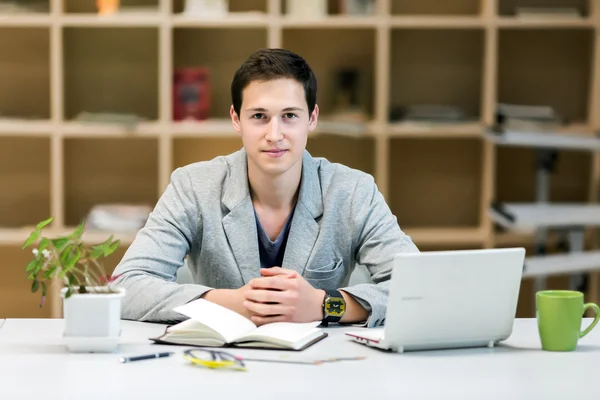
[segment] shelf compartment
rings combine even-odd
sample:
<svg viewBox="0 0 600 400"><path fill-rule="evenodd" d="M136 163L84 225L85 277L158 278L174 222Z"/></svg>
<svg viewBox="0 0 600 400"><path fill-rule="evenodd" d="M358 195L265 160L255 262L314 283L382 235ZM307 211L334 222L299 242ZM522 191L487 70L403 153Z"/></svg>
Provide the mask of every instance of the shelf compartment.
<svg viewBox="0 0 600 400"><path fill-rule="evenodd" d="M114 203L141 204L153 207L158 199L158 140L151 138L92 138L88 139L74 138L65 138L64 143L65 220L67 226L75 226L85 219L92 207L97 204Z"/></svg>
<svg viewBox="0 0 600 400"><path fill-rule="evenodd" d="M318 83L317 103L320 111L319 118L323 121L355 122L360 120L367 124L374 116L374 104L375 30L366 28L345 29L299 28L285 28L283 32L283 47L299 54L307 61L315 73ZM356 119L346 116L346 110L338 107L340 103L337 99L343 95L339 88L340 73L346 73L345 70L356 76L351 81L350 88L347 92L356 97L356 109L360 111L360 116Z"/></svg>
<svg viewBox="0 0 600 400"><path fill-rule="evenodd" d="M516 17L517 7L518 8L531 8L535 9L546 8L574 8L584 17L589 16L589 4L592 1L586 0L498 0L498 14L502 16L511 16ZM536 16L535 19L541 19L546 18ZM517 17L517 18L525 20L527 17ZM528 17L527 20L534 19Z"/></svg>
<svg viewBox="0 0 600 400"><path fill-rule="evenodd" d="M208 68L212 96L210 100L210 118L225 119L229 118L229 112L231 104L230 88L232 77L243 61L252 53L258 49L266 47L267 41L267 29L232 29L225 31L215 29L177 28L174 32L173 38L174 42L174 72L179 68L194 68L199 67ZM222 50L227 47L227 51Z"/></svg>
<svg viewBox="0 0 600 400"><path fill-rule="evenodd" d="M158 29L146 28L64 28L64 45L65 119L72 120L79 114L84 112L133 114L147 121L154 121L158 119L159 94L158 89Z"/></svg>
<svg viewBox="0 0 600 400"><path fill-rule="evenodd" d="M112 15L122 15L126 16L137 13L144 13L153 12L158 13L160 0L120 0L120 6L118 12ZM96 6L97 1L68 0L64 0L64 13L79 14L85 13L90 14L97 14L98 10Z"/></svg>
<svg viewBox="0 0 600 400"><path fill-rule="evenodd" d="M229 8L229 13L234 17L239 16L243 18L243 14L248 14L252 15L261 14L267 14L267 4L269 0L228 0ZM183 13L185 9L185 0L172 0L173 9L173 13L178 14Z"/></svg>
<svg viewBox="0 0 600 400"><path fill-rule="evenodd" d="M49 61L50 55L49 46L50 40L49 29L39 28L14 28L0 28L0 75L0 118L10 118L42 120L50 119L50 70Z"/></svg>
<svg viewBox="0 0 600 400"><path fill-rule="evenodd" d="M495 185L496 201L504 203L530 203L535 201L536 174L535 169L535 150L518 147L497 147L496 154L496 178ZM558 154L554 172L550 176L549 200L553 202L574 203L588 202L589 196L589 186L592 163L592 155L588 152L583 152L567 150L560 150Z"/></svg>
<svg viewBox="0 0 600 400"><path fill-rule="evenodd" d="M480 8L481 0L454 0L450 1L428 0L421 0L417 1L411 0L391 0L391 13L395 15L413 15L417 16L424 15L465 16L463 15L477 15L481 13Z"/></svg>
<svg viewBox="0 0 600 400"><path fill-rule="evenodd" d="M352 168L360 170L369 174L374 175L375 171L375 142L374 138L367 137L363 138L353 138L343 137L332 134L319 134L309 137L307 144L307 151L314 157L324 157L331 162L341 163Z"/></svg>
<svg viewBox="0 0 600 400"><path fill-rule="evenodd" d="M228 137L226 138L178 138L173 140L173 151L172 155L173 163L172 170L183 166L202 161L208 161L220 156L225 156L242 149L242 143L240 138Z"/></svg>
<svg viewBox="0 0 600 400"><path fill-rule="evenodd" d="M550 106L569 123L586 124L589 118L588 102L590 91L593 29L560 29L556 30L538 29L512 29L499 31L498 102L503 103Z"/></svg>
<svg viewBox="0 0 600 400"><path fill-rule="evenodd" d="M480 227L480 204L481 198L483 145L481 140L472 138L448 139L439 139L433 142L414 138L390 138L389 202L392 212L398 217L398 222L402 229L445 228L471 228L476 229Z"/></svg>
<svg viewBox="0 0 600 400"><path fill-rule="evenodd" d="M13 228L34 225L50 216L50 138L43 138L21 137L17 136L0 138L0 187L4 188L0 197L0 228Z"/></svg>
<svg viewBox="0 0 600 400"><path fill-rule="evenodd" d="M61 300L53 298L49 287L44 307L40 308L41 293L41 289L34 293L31 292L31 287L32 281L27 279L27 275L24 270L26 266L32 258L31 248L21 249L20 243L18 246L0 246L0 269L2 272L3 278L0 284L0 318L51 318L52 302Z"/></svg>
<svg viewBox="0 0 600 400"><path fill-rule="evenodd" d="M478 123L480 118L482 102L483 56L484 38L483 31L478 29L451 30L423 29L394 29L392 33L391 64L390 106L389 117L391 123L397 123L417 121L416 119L406 119L404 112L405 107L428 105L451 107L450 111L459 118L451 121L448 125L457 124L459 130L466 124Z"/></svg>

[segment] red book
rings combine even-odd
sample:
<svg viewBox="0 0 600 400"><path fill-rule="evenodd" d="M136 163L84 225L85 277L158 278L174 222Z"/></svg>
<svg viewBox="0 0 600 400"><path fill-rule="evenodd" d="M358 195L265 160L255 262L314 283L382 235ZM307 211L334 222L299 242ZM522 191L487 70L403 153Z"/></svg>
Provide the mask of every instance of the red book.
<svg viewBox="0 0 600 400"><path fill-rule="evenodd" d="M209 118L211 89L209 72L207 68L197 67L199 68L177 68L174 73L173 82L173 118L175 121L188 120L204 120Z"/></svg>

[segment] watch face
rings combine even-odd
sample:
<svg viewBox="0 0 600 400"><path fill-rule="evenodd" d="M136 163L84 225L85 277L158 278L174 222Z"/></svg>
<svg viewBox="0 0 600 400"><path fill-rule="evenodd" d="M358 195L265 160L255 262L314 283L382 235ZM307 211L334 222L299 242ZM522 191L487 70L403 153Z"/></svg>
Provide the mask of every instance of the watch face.
<svg viewBox="0 0 600 400"><path fill-rule="evenodd" d="M344 314L345 310L345 303L343 299L344 298L340 298L332 297L327 300L325 309L328 315L336 317L340 317Z"/></svg>

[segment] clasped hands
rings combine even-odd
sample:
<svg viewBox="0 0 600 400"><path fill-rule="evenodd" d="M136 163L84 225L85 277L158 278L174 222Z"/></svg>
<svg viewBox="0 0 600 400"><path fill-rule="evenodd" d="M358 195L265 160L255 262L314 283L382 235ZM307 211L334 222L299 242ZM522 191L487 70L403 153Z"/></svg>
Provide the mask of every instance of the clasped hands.
<svg viewBox="0 0 600 400"><path fill-rule="evenodd" d="M323 290L316 289L295 271L278 267L261 269L261 277L253 279L246 285L237 290L243 302L245 316L258 326L274 322L305 322L320 321L323 317L322 304L325 294Z"/></svg>

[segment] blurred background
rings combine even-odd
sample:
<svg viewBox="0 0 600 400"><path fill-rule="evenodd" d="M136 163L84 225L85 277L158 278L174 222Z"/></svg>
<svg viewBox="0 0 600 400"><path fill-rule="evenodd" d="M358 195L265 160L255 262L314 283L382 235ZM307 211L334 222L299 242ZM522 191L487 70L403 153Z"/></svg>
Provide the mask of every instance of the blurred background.
<svg viewBox="0 0 600 400"><path fill-rule="evenodd" d="M0 317L61 317L61 302L55 287L44 308L39 308L39 296L31 294L24 270L32 254L20 248L35 224L51 215L56 218L48 234L60 234L87 220L86 240L101 242L112 233L122 240L121 248L105 262L109 272L113 270L168 183L171 172L179 166L233 152L242 146L228 119L231 75L249 54L262 47L285 47L305 57L318 76L321 117L318 130L308 141L309 152L372 174L401 226L422 251L524 246L527 252L518 310L519 317L534 317L533 293L540 288L578 289L586 292L586 300L598 301L600 257L595 229L600 223L600 210L597 206L600 171L600 28L600 0L0 0L0 283Z"/></svg>

